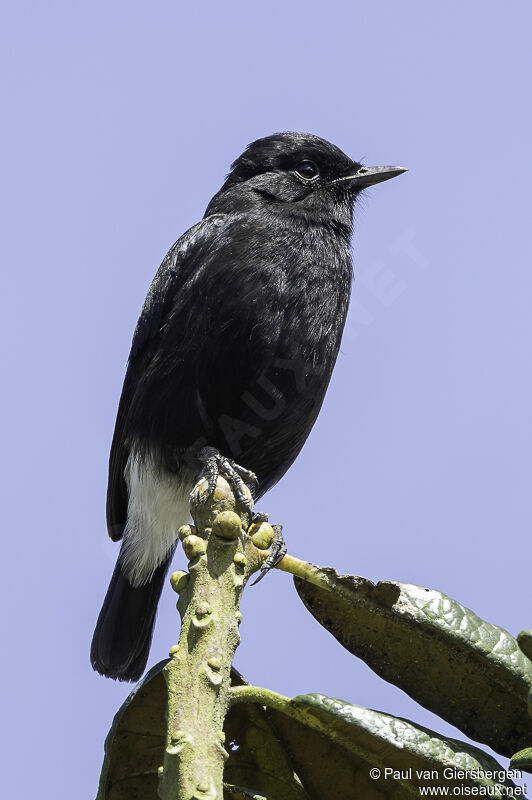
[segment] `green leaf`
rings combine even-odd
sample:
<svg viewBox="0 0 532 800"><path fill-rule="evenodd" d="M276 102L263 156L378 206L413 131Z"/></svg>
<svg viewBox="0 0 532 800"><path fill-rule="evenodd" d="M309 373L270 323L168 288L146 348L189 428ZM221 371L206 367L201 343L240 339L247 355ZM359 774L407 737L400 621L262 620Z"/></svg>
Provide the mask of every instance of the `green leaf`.
<svg viewBox="0 0 532 800"><path fill-rule="evenodd" d="M333 569L326 568L321 571L326 577L330 592L298 578L294 578L297 591L310 612L348 650L361 658L381 677L401 688L421 704L460 729L469 737L485 743L501 754L509 756L529 745L532 740L532 721L528 714L527 699L532 683L532 664L519 647L515 639L505 630L482 620L469 609L437 591L415 585L391 582L373 583L365 578L338 575Z"/></svg>
<svg viewBox="0 0 532 800"><path fill-rule="evenodd" d="M532 630L527 629L520 632L517 637L517 641L519 646L524 654L530 659L532 659Z"/></svg>
<svg viewBox="0 0 532 800"><path fill-rule="evenodd" d="M527 748L511 756L510 765L512 769L524 771L532 773L532 748Z"/></svg>
<svg viewBox="0 0 532 800"><path fill-rule="evenodd" d="M104 761L96 800L157 800L158 768L162 764L166 733L165 713L166 705L166 685L161 671L168 660L164 660L152 668L130 694L115 716L104 746Z"/></svg>
<svg viewBox="0 0 532 800"><path fill-rule="evenodd" d="M368 800L401 800L419 796L419 786L476 786L478 795L480 787L498 787L490 796L500 797L507 796L507 788L513 786L502 767L492 758L477 748L439 734L408 721L317 694L300 696L290 700L267 690L246 687L238 700L248 706L253 702L267 705L269 714L290 757L292 766L311 798L318 800L336 800L340 797Z"/></svg>

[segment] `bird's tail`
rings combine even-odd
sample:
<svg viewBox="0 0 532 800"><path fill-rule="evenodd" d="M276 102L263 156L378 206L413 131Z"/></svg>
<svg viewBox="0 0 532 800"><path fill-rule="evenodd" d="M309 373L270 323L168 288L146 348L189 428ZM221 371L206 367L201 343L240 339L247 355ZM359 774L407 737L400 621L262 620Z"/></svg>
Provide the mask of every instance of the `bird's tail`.
<svg viewBox="0 0 532 800"><path fill-rule="evenodd" d="M172 554L156 569L148 583L134 588L121 571L120 557L118 560L94 631L91 648L91 661L93 668L101 674L122 681L137 681L144 671L149 653L158 603Z"/></svg>

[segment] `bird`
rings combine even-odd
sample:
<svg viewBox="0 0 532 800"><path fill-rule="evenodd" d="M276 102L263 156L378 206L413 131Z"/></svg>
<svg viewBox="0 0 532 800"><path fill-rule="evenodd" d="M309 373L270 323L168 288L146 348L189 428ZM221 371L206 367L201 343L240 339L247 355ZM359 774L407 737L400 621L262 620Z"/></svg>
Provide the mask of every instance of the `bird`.
<svg viewBox="0 0 532 800"><path fill-rule="evenodd" d="M369 167L348 157L340 148L313 134L284 131L253 141L232 164L226 180L208 204L203 218L179 238L167 253L150 287L135 329L120 398L110 453L107 498L107 525L110 538L122 544L93 636L90 661L97 673L123 681L136 681L146 668L159 598L181 526L189 520L189 496L202 469L211 484L221 472L239 493L246 482L257 499L282 478L301 450L319 414L337 357L349 304L352 280L351 237L354 205L362 190L407 171L402 167Z"/></svg>

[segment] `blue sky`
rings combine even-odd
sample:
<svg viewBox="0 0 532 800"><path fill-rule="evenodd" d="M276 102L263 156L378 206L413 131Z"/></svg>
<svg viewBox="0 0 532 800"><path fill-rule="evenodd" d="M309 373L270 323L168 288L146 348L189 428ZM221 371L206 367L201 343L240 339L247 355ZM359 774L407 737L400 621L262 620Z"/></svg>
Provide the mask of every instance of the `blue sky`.
<svg viewBox="0 0 532 800"><path fill-rule="evenodd" d="M3 122L2 128L3 310L3 437L4 657L5 793L43 798L89 797L96 789L105 732L129 688L93 674L87 658L92 631L117 552L105 532L104 503L108 450L132 332L150 280L170 244L201 216L233 160L250 140L280 130L303 130L321 135L368 164L404 163L410 173L370 191L357 211L354 241L355 279L352 307L335 373L320 418L296 464L260 505L283 525L291 553L373 579L396 579L438 588L514 634L532 624L529 608L532 445L530 202L530 4L522 3L339 2L199 3L21 2L4 8L2 28ZM250 681L290 695L315 690L459 735L349 655L304 610L287 575L276 573L244 595L241 645L235 663ZM178 636L174 599L168 588L162 600L150 664L162 658Z"/></svg>

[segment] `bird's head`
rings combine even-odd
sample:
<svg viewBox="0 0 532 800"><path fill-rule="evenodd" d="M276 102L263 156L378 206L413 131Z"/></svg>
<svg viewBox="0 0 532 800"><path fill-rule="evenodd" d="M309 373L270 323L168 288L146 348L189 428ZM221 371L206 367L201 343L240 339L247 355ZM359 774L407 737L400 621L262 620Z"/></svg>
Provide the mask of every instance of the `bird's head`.
<svg viewBox="0 0 532 800"><path fill-rule="evenodd" d="M400 174L406 170L401 167L367 167L350 158L336 146L317 136L305 133L285 132L258 139L249 145L241 156L236 159L224 184L209 206L207 213L220 210L242 210L249 205L271 203L296 205L303 211L321 211L328 213L341 208L350 214L357 194L365 188Z"/></svg>

